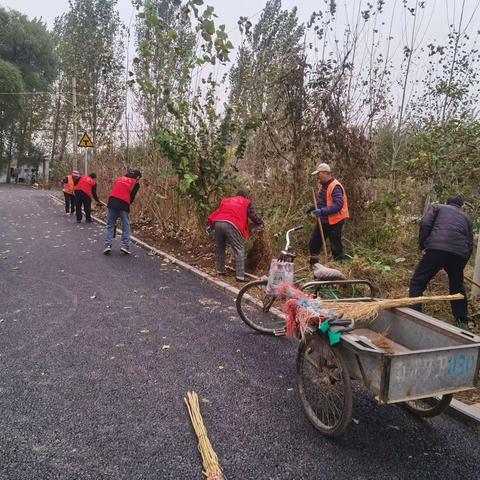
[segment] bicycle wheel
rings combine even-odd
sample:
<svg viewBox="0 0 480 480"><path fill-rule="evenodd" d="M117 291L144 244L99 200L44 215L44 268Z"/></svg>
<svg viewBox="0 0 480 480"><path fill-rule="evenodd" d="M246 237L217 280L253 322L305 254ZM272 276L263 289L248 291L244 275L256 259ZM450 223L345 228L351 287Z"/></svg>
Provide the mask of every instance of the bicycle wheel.
<svg viewBox="0 0 480 480"><path fill-rule="evenodd" d="M297 371L298 389L306 415L315 428L325 435L331 437L338 437L344 432L351 420L352 414L352 396L351 381L347 365L339 349L331 347L325 339L318 335L313 335L300 345L297 360Z"/></svg>
<svg viewBox="0 0 480 480"><path fill-rule="evenodd" d="M402 405L409 411L415 414L420 417L429 418L439 415L445 411L450 404L454 394L448 394L438 397L433 397L405 402Z"/></svg>
<svg viewBox="0 0 480 480"><path fill-rule="evenodd" d="M239 292L236 299L236 305L238 313L243 321L250 327L261 333L279 336L285 334L286 321L283 312L283 301L277 297L266 294L267 279L262 280L258 280L247 283Z"/></svg>

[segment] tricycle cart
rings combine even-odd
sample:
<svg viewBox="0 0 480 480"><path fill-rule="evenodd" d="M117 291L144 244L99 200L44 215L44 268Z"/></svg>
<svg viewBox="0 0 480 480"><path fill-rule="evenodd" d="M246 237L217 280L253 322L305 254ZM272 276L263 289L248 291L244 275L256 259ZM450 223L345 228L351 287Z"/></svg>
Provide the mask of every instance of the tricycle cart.
<svg viewBox="0 0 480 480"><path fill-rule="evenodd" d="M352 396L351 379L361 381L374 396L378 404L402 404L410 411L422 417L432 417L440 414L449 406L453 393L471 389L478 385L480 361L479 357L480 337L408 308L382 310L374 321L347 327L344 320L330 320L331 329L343 331L341 342L333 346L329 345L328 336L321 333L317 327L309 327L305 340L300 343L297 360L298 388L307 417L320 432L328 436L337 436L343 433L352 419ZM331 285L336 282L316 282L324 286Z"/></svg>

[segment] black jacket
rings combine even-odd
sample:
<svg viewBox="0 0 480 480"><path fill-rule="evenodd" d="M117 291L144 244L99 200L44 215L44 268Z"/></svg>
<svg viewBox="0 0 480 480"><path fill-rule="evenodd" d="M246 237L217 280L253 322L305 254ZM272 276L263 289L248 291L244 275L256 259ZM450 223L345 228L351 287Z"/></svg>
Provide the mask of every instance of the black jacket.
<svg viewBox="0 0 480 480"><path fill-rule="evenodd" d="M452 205L433 205L421 220L419 235L420 250L435 250L444 251L458 255L466 259L470 257L473 247L473 234L472 223L469 217L459 207Z"/></svg>

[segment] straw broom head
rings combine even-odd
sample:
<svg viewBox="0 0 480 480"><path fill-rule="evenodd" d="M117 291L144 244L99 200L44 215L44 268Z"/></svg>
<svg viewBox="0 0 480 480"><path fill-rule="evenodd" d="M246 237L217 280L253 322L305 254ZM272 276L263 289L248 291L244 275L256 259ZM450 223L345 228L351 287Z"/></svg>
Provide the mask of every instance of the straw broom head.
<svg viewBox="0 0 480 480"><path fill-rule="evenodd" d="M207 433L200 410L197 392L187 392L187 398L184 398L194 429L199 441L198 446L202 459L203 465L203 473L207 480L223 480L224 478L219 462L218 457L213 449Z"/></svg>
<svg viewBox="0 0 480 480"><path fill-rule="evenodd" d="M418 304L431 303L438 301L451 301L464 299L463 294L455 294L455 295L412 297L364 302L331 302L325 303L325 306L331 310L337 315L356 322L363 322L375 320L381 310L394 308L405 307Z"/></svg>

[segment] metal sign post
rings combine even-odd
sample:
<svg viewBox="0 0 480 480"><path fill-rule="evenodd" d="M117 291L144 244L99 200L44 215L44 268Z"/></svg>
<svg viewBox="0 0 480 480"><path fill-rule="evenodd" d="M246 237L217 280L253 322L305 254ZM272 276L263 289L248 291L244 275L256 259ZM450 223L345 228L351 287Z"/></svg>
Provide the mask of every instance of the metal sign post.
<svg viewBox="0 0 480 480"><path fill-rule="evenodd" d="M83 147L84 149L84 174L87 175L88 173L88 155L89 157L88 149L94 147L94 145L92 141L86 132L85 131L78 145L79 147Z"/></svg>

